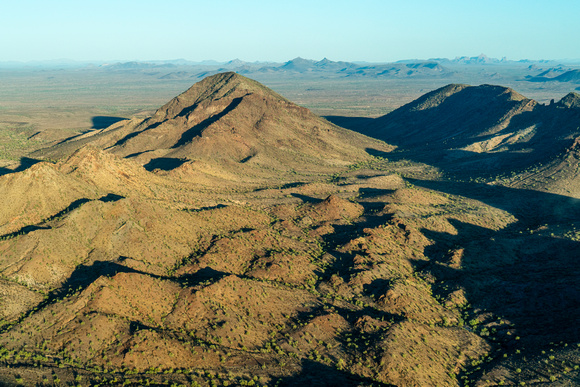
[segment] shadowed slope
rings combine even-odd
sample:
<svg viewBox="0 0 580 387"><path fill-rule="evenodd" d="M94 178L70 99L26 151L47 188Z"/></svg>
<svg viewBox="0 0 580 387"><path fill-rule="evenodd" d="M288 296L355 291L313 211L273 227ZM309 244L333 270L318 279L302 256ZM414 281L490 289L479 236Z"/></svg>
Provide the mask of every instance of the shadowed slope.
<svg viewBox="0 0 580 387"><path fill-rule="evenodd" d="M580 135L580 95L571 92L555 104L543 105L525 97L508 88L489 85L476 86L460 85L449 85L426 94L418 99L386 115L373 120L344 120L345 126L400 147L397 152L389 154L389 159L411 159L435 166L456 177L472 179L476 178L495 179L502 184L550 191L576 196L580 195L577 188L578 170L577 142Z"/></svg>
<svg viewBox="0 0 580 387"><path fill-rule="evenodd" d="M450 85L431 92L389 114L378 118L368 125L367 132L375 137L386 138L406 148L421 146L452 148L463 147L471 144L498 133L507 128L513 117L533 110L538 104L534 101L526 98L510 89L499 86L486 85L474 87L466 85Z"/></svg>
<svg viewBox="0 0 580 387"><path fill-rule="evenodd" d="M555 104L545 106L523 96L508 88L489 85L476 86L458 85L449 85L425 95L414 101L394 111L371 122L361 131L370 135L398 145L404 149L415 150L419 148L431 151L456 151L453 157L458 158L500 152L511 154L512 159L523 158L527 164L552 156L565 149L580 132L579 127L580 112L577 94L571 93ZM507 160L511 156L502 155ZM512 154L519 153L519 157Z"/></svg>

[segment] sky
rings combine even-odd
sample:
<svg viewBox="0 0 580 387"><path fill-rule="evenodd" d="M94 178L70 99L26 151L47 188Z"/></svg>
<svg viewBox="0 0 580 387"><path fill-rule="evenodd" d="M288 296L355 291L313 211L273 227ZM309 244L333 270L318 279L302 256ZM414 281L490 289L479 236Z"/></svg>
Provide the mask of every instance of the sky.
<svg viewBox="0 0 580 387"><path fill-rule="evenodd" d="M0 11L0 61L31 61L67 59L81 61L133 61L184 59L194 61L211 60L225 61L237 58L247 61L286 61L296 57L352 61L385 62L408 59L451 58L459 56L474 56L484 53L490 57L514 59L580 59L580 46L577 37L580 0L488 0L484 1L382 0L307 0L268 1L256 0L214 0L210 1L174 0L168 2L145 0L19 0L4 2Z"/></svg>

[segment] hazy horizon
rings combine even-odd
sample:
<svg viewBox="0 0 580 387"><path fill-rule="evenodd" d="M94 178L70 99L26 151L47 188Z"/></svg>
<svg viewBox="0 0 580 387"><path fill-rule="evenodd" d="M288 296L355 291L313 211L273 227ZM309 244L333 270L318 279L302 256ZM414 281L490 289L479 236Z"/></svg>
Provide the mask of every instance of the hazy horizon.
<svg viewBox="0 0 580 387"><path fill-rule="evenodd" d="M369 61L362 59L353 60L349 61L338 58L316 57L315 58L300 56L279 61L271 60L258 60L252 61L241 58L233 58L226 60L217 60L212 58L202 59L174 58L144 59L124 59L120 58L106 59L92 59L94 60L65 58L20 60L0 60L0 64L45 65L55 64L56 65L64 64L95 65L103 65L121 63L182 63L185 65L221 65L238 60L245 63L254 64L283 64L298 59L317 62L327 59L333 62L346 62L360 64L381 64L414 61L452 61L465 58L476 58L483 55L493 61L507 60L509 62L560 62L563 64L580 64L580 58L542 58L538 59L520 58L496 58L483 53L476 55L458 55L451 57L411 58L401 58L390 61Z"/></svg>
<svg viewBox="0 0 580 387"><path fill-rule="evenodd" d="M148 0L81 2L58 0L50 3L37 0L6 3L0 19L2 51L0 62L18 62L68 60L88 62L99 61L155 61L182 58L191 61L213 60L222 62L237 58L250 62L259 61L283 62L296 57L381 63L417 58L454 58L458 56L476 56L482 53L494 58L506 57L512 60L580 60L580 48L571 37L576 28L576 17L580 12L580 3L556 0L547 7L545 2L516 0L508 2L493 0L483 3L462 2L454 0L435 3L423 0L396 3L374 0L364 0L360 2L334 1L276 3L252 0L241 3L228 0L201 3L178 0L167 6Z"/></svg>

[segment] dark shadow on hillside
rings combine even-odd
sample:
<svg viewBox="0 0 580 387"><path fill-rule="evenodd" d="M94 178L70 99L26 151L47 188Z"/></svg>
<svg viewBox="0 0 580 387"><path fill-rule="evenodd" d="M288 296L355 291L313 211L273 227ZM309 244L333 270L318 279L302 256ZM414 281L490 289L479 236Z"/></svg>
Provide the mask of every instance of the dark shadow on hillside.
<svg viewBox="0 0 580 387"><path fill-rule="evenodd" d="M342 252L338 251L339 247L358 237L365 235L365 229L370 228L374 228L384 224L391 218L389 215L373 215L374 212L383 208L385 204L378 202L366 202L362 201L358 203L363 206L364 212L362 216L349 224L338 225L333 223L333 232L322 236L326 250L331 251L334 260L323 273L317 273L323 280L327 280L334 274L338 275L348 282L351 276L358 271L352 270L354 254L351 252Z"/></svg>
<svg viewBox="0 0 580 387"><path fill-rule="evenodd" d="M429 150L438 150L459 149L467 146L475 142L484 142L502 134L513 133L526 128L537 122L542 122L541 114L536 111L527 111L513 117L505 128L495 133L486 133L489 129L494 127L502 118L505 113L504 109L496 109L490 108L474 109L475 116L458 111L451 106L447 106L441 113L429 109L401 115L397 112L378 118L369 128L365 128L365 134L382 140L407 150L411 150L419 147ZM456 94L448 98L459 99Z"/></svg>
<svg viewBox="0 0 580 387"><path fill-rule="evenodd" d="M467 106L466 110L457 108L465 104L461 92L449 97L446 103L436 108L410 112L405 110L393 112L373 120L333 118L332 121L347 128L396 146L398 151L382 155L390 160L405 159L420 162L437 167L450 174L472 177L480 177L493 176L510 171L519 171L540 163L544 165L572 146L574 141L572 137L577 135L580 116L580 109L564 108L558 104L548 106L536 105L533 110L521 112L510 119L506 127L492 134L488 130L495 127L502 120L510 105L490 99L489 106L478 104ZM497 142L497 148L481 152L462 150L476 142L484 145ZM513 144L509 139L515 135L523 136L523 130L534 129L518 142ZM499 136L507 136L501 144L497 140Z"/></svg>
<svg viewBox="0 0 580 387"><path fill-rule="evenodd" d="M64 216L70 212L78 208L84 204L90 201L91 200L86 198L82 198L72 202L68 207L64 209L52 216L46 219L45 222L47 222L62 218Z"/></svg>
<svg viewBox="0 0 580 387"><path fill-rule="evenodd" d="M557 235L567 230L559 227L580 220L580 200L549 193L478 184L409 180L415 185L478 200L513 214L517 221L498 231L451 219L447 220L457 230L456 234L426 230L420 231L435 243L426 248L424 253L431 261L415 261L416 270L430 272L436 279L435 283L454 284L464 289L466 297L472 308L491 312L512 324L516 331L514 336L499 335L499 340L506 349L516 345L527 345L532 348L558 341L580 342L580 329L577 323L580 319L580 243ZM462 248L461 261L452 265L451 259L454 251ZM446 291L434 285L434 293L446 297ZM515 336L521 339L516 343Z"/></svg>
<svg viewBox="0 0 580 387"><path fill-rule="evenodd" d="M92 128L91 130L83 131L79 133L73 135L60 140L53 146L57 146L68 142L72 142L72 140L79 141L80 141L85 144L87 143L86 138L84 142L82 139L77 139L80 137L92 131ZM82 146L80 144L79 148Z"/></svg>
<svg viewBox="0 0 580 387"><path fill-rule="evenodd" d="M124 144L129 140L148 130L153 129L161 125L164 121L157 122L149 125L148 124L152 119L152 117L149 117L142 122L137 128L138 129L128 134L124 137L120 139L114 144L110 148L117 147L115 146L120 146ZM135 156L145 152L140 152L127 156L128 157Z"/></svg>
<svg viewBox="0 0 580 387"><path fill-rule="evenodd" d="M387 158L391 156L391 152L386 152L371 148L366 148L365 150L368 154L372 156L377 157Z"/></svg>
<svg viewBox="0 0 580 387"><path fill-rule="evenodd" d="M139 131L135 131L127 135L119 140L114 144L110 147L111 148L122 145L131 139L146 131L147 129L151 129L160 124L161 123L158 123ZM136 152L136 153L126 156L129 157L133 157L143 153L145 152ZM106 150L109 149L109 148L104 149Z"/></svg>
<svg viewBox="0 0 580 387"><path fill-rule="evenodd" d="M35 310L40 310L77 292L82 291L102 276L106 276L111 277L119 273L137 273L149 276L155 278L164 278L152 274L141 272L118 263L128 258L120 256L116 262L108 261L96 261L91 265L81 265L77 266L69 278L58 288L50 292L44 300L36 306ZM19 321L22 321L27 315L22 315ZM10 329L10 325L3 328Z"/></svg>
<svg viewBox="0 0 580 387"><path fill-rule="evenodd" d="M240 104L244 97L233 98L232 102L223 110L223 111L208 118L184 132L181 137L171 148L174 149L186 144L192 141L196 137L200 135L202 131L226 115L233 110ZM191 107L183 110L178 116L186 116L189 112L194 110L197 105Z"/></svg>
<svg viewBox="0 0 580 387"><path fill-rule="evenodd" d="M358 192L359 192L359 198L364 199L374 199L387 195L393 194L396 190L386 189L372 188L368 187L370 188L360 188ZM369 205L371 203L358 203L364 206L365 204ZM383 207L384 203L379 203L381 207L382 205Z"/></svg>
<svg viewBox="0 0 580 387"><path fill-rule="evenodd" d="M214 206L209 206L194 208L189 208L182 210L184 211L192 213L206 211L218 209L225 208L228 206L220 203Z"/></svg>
<svg viewBox="0 0 580 387"><path fill-rule="evenodd" d="M290 195L294 197L298 198L304 202L305 203L311 203L313 204L322 202L324 200L314 197L296 193L291 193Z"/></svg>
<svg viewBox="0 0 580 387"><path fill-rule="evenodd" d="M307 184L306 182L293 182L274 187L268 186L255 189L253 192L258 192L273 189L281 189L279 190L285 189L294 188L303 186Z"/></svg>
<svg viewBox="0 0 580 387"><path fill-rule="evenodd" d="M42 162L42 160L35 159L26 157L22 157L20 160L20 164L16 168L12 169L8 168L0 167L0 176L13 173L21 172L40 162Z"/></svg>
<svg viewBox="0 0 580 387"><path fill-rule="evenodd" d="M310 360L302 360L302 368L299 374L280 378L276 383L277 386L314 386L325 387L348 386L366 385L381 386L394 386L392 385L378 382L372 379L359 376L348 373L318 362Z"/></svg>
<svg viewBox="0 0 580 387"><path fill-rule="evenodd" d="M424 262L418 263L422 270L428 270L440 281L454 281L465 290L467 299L472 307L491 312L510 322L516 330L516 335L501 338L504 346L527 345L531 348L558 341L575 342L580 341L580 329L577 323L580 319L580 262L580 243L551 236L520 234L512 227L496 232L458 221L449 220L457 231L457 235L421 230L424 234L436 243L424 253L434 260L426 269ZM443 265L433 265L434 262L446 263L445 253L451 244L464 248L460 270ZM514 336L520 336L517 344Z"/></svg>
<svg viewBox="0 0 580 387"><path fill-rule="evenodd" d="M0 240L6 240L11 239L17 236L24 235L37 230L47 229L51 229L53 227L48 226L32 225L27 225L29 226L25 226L18 230L14 232L0 236Z"/></svg>
<svg viewBox="0 0 580 387"><path fill-rule="evenodd" d="M104 203L113 202L115 202L119 200L124 199L124 196L119 195L112 193L110 193L98 199L100 201Z"/></svg>
<svg viewBox="0 0 580 387"><path fill-rule="evenodd" d="M370 283L363 285L363 290L365 294L375 295L375 298L386 293L390 289L391 289L393 285L393 281L388 279L378 278Z"/></svg>
<svg viewBox="0 0 580 387"><path fill-rule="evenodd" d="M374 307L366 306L357 310L335 306L336 312L349 322L349 324L355 326L360 319L366 316L376 319L390 322L392 323L404 321L406 318L400 315L387 312ZM378 340L380 340L381 333L376 331L374 335L366 331L365 335L370 338L374 336ZM347 345L347 341L342 344ZM348 331L344 331L346 334Z"/></svg>
<svg viewBox="0 0 580 387"><path fill-rule="evenodd" d="M255 157L254 153L253 155L248 155L250 156L245 157L238 162L240 163L245 163L249 161L254 157Z"/></svg>
<svg viewBox="0 0 580 387"><path fill-rule="evenodd" d="M79 290L83 290L86 288L100 277L103 276L111 277L119 273L139 273L146 274L128 267L119 263L128 258L121 256L116 262L106 261L96 261L91 265L79 265L71 275L60 288L52 292L47 299L47 303L50 304L55 300L60 299L73 292ZM146 275L152 276L150 273Z"/></svg>
<svg viewBox="0 0 580 387"><path fill-rule="evenodd" d="M358 117L336 116L323 116L323 118L336 125L341 127L359 132L364 132L364 128L375 119L367 117Z"/></svg>
<svg viewBox="0 0 580 387"><path fill-rule="evenodd" d="M489 205L507 211L519 219L518 228L533 227L542 224L557 224L567 221L575 221L580 219L580 199L551 193L479 183L460 183L449 181L438 181L411 179L406 179L414 185L450 194L463 196L484 202Z"/></svg>
<svg viewBox="0 0 580 387"><path fill-rule="evenodd" d="M72 202L71 204L64 209L34 225L27 225L18 230L11 233L0 236L0 240L5 240L30 233L37 230L48 229L53 228L45 223L61 219L67 215L67 214L80 207L91 200L86 198L82 198ZM105 203L110 202L114 202L124 198L123 196L110 193L98 199L98 200Z"/></svg>
<svg viewBox="0 0 580 387"><path fill-rule="evenodd" d="M294 182L290 183L284 184L279 187L279 189L286 189L299 187L303 186L307 184L306 182Z"/></svg>
<svg viewBox="0 0 580 387"><path fill-rule="evenodd" d="M183 211L190 212L199 212L206 211L217 210L221 208L225 208L228 207L224 204L223 204L219 203L221 204L217 204L214 206L209 206L193 208L184 208Z"/></svg>
<svg viewBox="0 0 580 387"><path fill-rule="evenodd" d="M108 127L116 123L127 119L122 117L104 116L95 116L91 118L92 122L92 129L103 129Z"/></svg>
<svg viewBox="0 0 580 387"><path fill-rule="evenodd" d="M68 207L34 225L29 225L25 226L18 230L11 233L0 236L0 240L5 240L13 238L18 236L25 235L31 232L42 229L49 229L53 228L45 224L45 223L62 218L70 212L78 208L91 200L84 198L73 201Z"/></svg>
<svg viewBox="0 0 580 387"><path fill-rule="evenodd" d="M504 175L512 171L522 171L540 163L545 163L552 160L552 156L542 153L504 152L480 153L457 149L440 149L423 147L412 151L400 148L392 152L382 154L373 154L377 156L381 156L393 162L404 161L418 162L438 168L450 178L461 180L484 178L492 178L500 175ZM565 149L565 144L561 143L560 150Z"/></svg>
<svg viewBox="0 0 580 387"><path fill-rule="evenodd" d="M151 171L157 169L165 171L169 171L179 167L185 163L188 160L184 158L175 158L159 157L161 158L151 159L147 164L143 165L146 170Z"/></svg>
<svg viewBox="0 0 580 387"><path fill-rule="evenodd" d="M199 285L203 283L212 283L217 281L231 274L231 273L224 272L216 270L210 267L205 267L191 274L186 274L179 277L172 279L184 286L190 287Z"/></svg>
<svg viewBox="0 0 580 387"><path fill-rule="evenodd" d="M52 216L44 220L43 222L48 222L59 219L86 203L92 201L86 198L82 198L72 202L69 206ZM123 196L111 193L108 194L96 200L106 203L107 202L112 202L117 201L124 198Z"/></svg>
<svg viewBox="0 0 580 387"><path fill-rule="evenodd" d="M230 274L228 273L217 271L208 267L202 269L195 273L182 276L177 278L161 276L134 269L122 263L130 257L120 256L114 261L95 261L89 265L82 264L76 267L68 279L58 288L50 292L44 300L35 309L41 309L78 292L82 292L101 277L112 277L120 273L132 273L139 274L158 279L174 281L184 286L193 286L201 284L208 281L214 282Z"/></svg>

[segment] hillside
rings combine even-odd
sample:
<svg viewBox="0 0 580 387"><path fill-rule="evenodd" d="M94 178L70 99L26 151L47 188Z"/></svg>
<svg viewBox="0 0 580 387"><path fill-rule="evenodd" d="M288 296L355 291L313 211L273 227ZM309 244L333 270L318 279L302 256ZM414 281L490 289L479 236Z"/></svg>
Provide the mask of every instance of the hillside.
<svg viewBox="0 0 580 387"><path fill-rule="evenodd" d="M437 166L450 173L459 174L464 177L472 177L518 173L528 169L561 162L561 157L580 135L580 110L578 106L579 96L572 92L556 103L544 105L525 97L509 88L489 85L473 86L452 84L428 93L416 100L388 114L373 120L354 120L352 128L368 135L398 146L399 154L393 157L405 157ZM568 174L577 173L571 170Z"/></svg>
<svg viewBox="0 0 580 387"><path fill-rule="evenodd" d="M34 154L52 159L0 176L0 192L8 203L0 212L0 385L67 385L334 386L477 386L549 384L574 385L580 381L579 289L580 211L577 198L533 188L533 170L490 182L453 178L439 158L451 143L467 147L484 138L519 128L519 117L547 112L552 115L533 134L543 141L542 127L553 129L568 147L537 171L542 177L578 168L578 143L566 131L577 117L579 97L574 93L547 107L502 87L453 85L434 92L388 116L369 123L388 125L401 149L337 127L253 81L232 72L211 76L165 104L149 117L120 121L105 129L91 131ZM554 179L562 190L577 186L575 175ZM473 154L501 154L512 151L490 146ZM410 137L403 127L406 119L416 135ZM541 141L530 139L535 153ZM465 119L467 128L456 127Z"/></svg>
<svg viewBox="0 0 580 387"><path fill-rule="evenodd" d="M283 171L327 171L337 166L345 166L355 161L367 160L369 156L365 149L388 151L392 148L380 142L338 127L285 99L259 83L234 73L221 73L204 79L157 110L153 116L147 119L121 122L101 131L94 131L36 153L37 157L60 158L87 144L92 144L119 156L135 160L149 169L171 170L187 162L199 162L220 165L221 169L235 174L254 168L253 175L262 176L272 169Z"/></svg>
<svg viewBox="0 0 580 387"><path fill-rule="evenodd" d="M514 117L533 110L537 103L524 97L510 89L499 86L484 85L476 87L465 85L450 85L428 93L416 100L384 116L377 118L364 130L373 136L388 138L397 144L406 148L429 145L430 148L462 148L495 136L500 132L505 132ZM490 150L496 147L490 146Z"/></svg>

